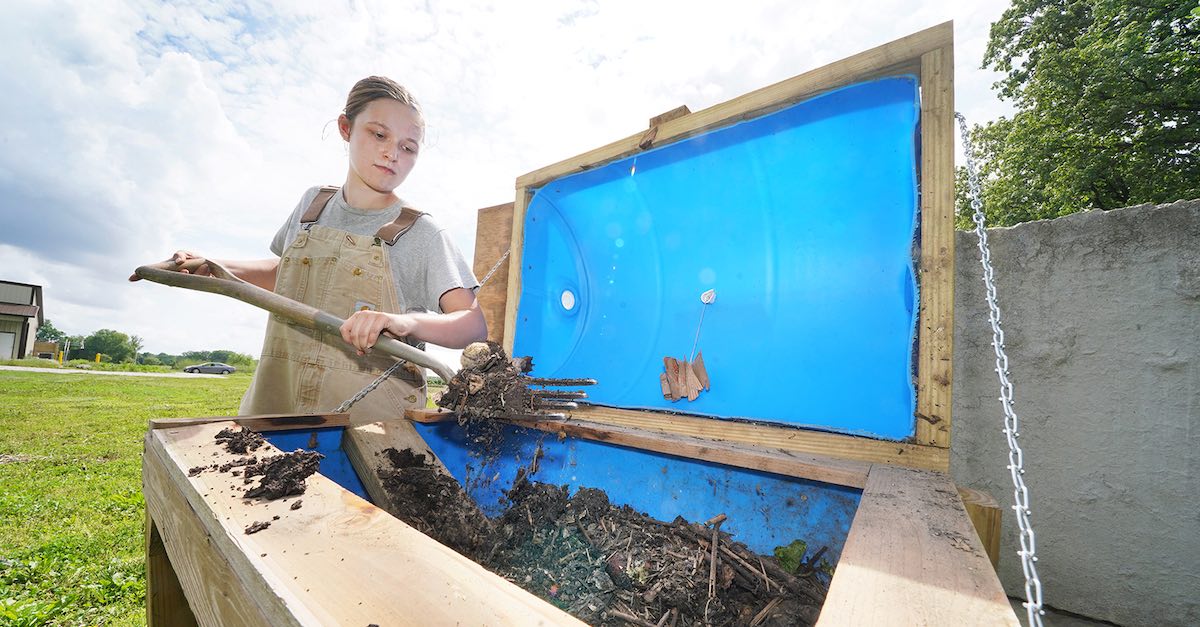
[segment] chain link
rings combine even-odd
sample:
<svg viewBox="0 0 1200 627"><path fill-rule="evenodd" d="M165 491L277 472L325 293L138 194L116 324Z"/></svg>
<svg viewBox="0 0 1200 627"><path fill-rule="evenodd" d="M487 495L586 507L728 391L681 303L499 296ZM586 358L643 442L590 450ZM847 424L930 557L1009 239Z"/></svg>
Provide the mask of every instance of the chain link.
<svg viewBox="0 0 1200 627"><path fill-rule="evenodd" d="M399 360L372 382L334 409L332 413L343 413L349 411L352 406L361 400L375 389L405 364L409 362L405 360ZM479 289L486 285L510 254L512 248L508 248L503 254L486 275L480 283Z"/></svg>
<svg viewBox="0 0 1200 627"><path fill-rule="evenodd" d="M400 359L396 362L372 382L333 410L333 413L343 413L348 411L355 404L374 390L394 373L405 365L408 361Z"/></svg>
<svg viewBox="0 0 1200 627"><path fill-rule="evenodd" d="M483 288L493 276L500 267L503 262L507 259L511 251L511 247L506 250L500 258L482 280L480 284L479 289Z"/></svg>
<svg viewBox="0 0 1200 627"><path fill-rule="evenodd" d="M1003 432L1006 436L1009 449L1009 469L1014 489L1014 508L1020 533L1020 555L1025 578L1026 608L1029 626L1042 626L1043 607L1042 586L1037 572L1036 539L1030 518L1029 492L1024 482L1023 452L1019 444L1019 420L1013 409L1013 386L1009 378L1008 358L1004 349L1004 333L1002 329L993 269L990 260L979 176L965 118L961 113L956 113L965 153L970 199L981 258L990 321L993 332L993 346L996 357L996 370L1001 386L1001 401L1005 417Z"/></svg>

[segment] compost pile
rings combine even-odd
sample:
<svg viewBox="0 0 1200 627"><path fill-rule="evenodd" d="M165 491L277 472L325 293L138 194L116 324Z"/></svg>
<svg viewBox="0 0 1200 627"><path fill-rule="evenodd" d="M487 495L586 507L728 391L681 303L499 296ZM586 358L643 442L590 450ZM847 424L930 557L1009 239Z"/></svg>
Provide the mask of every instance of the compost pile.
<svg viewBox="0 0 1200 627"><path fill-rule="evenodd" d="M521 376L529 369L530 361L516 362L509 360L500 346L493 342L473 344L462 352L462 368L447 384L447 389L437 402L440 407L458 412L461 418L474 417L494 418L510 414L529 414L533 408L533 399L530 389L520 381Z"/></svg>
<svg viewBox="0 0 1200 627"><path fill-rule="evenodd" d="M808 625L814 623L827 588L823 574L811 566L820 559L820 552L799 570L803 575L788 572L775 557L757 555L718 529L725 516L714 517L707 526L676 519L671 522L657 521L626 506L614 507L602 490L582 488L572 497L566 487L530 481L527 476L536 472L537 455L528 473L522 469L507 495L508 505L499 517L487 520L458 483L437 470L424 456L392 450L384 451L394 470L383 470L381 475L402 519L432 537L584 621L596 625Z"/></svg>
<svg viewBox="0 0 1200 627"><path fill-rule="evenodd" d="M490 341L474 343L464 349L461 358L462 369L447 383L447 389L437 401L439 407L456 412L461 423L469 419L512 418L548 416L563 416L554 412L576 408L575 400L586 398L586 393L575 390L558 390L548 386L584 386L596 384L596 380L584 378L540 378L527 376L534 366L531 357L510 358L499 344Z"/></svg>

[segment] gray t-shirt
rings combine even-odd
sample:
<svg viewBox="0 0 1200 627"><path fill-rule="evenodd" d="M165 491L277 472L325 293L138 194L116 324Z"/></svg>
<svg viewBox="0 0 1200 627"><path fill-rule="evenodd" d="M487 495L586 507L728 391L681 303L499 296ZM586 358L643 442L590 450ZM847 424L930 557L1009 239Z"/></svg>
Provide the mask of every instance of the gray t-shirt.
<svg viewBox="0 0 1200 627"><path fill-rule="evenodd" d="M429 215L423 215L391 247L385 243L401 312L423 311L440 312L439 299L445 292L456 288L474 289L479 286L470 266L445 231L434 222ZM354 208L346 203L343 193L341 189L332 196L315 224L361 235L374 235L380 227L395 220L405 203L401 201L383 210L366 211ZM313 187L306 191L285 224L279 230L269 247L279 257L297 237L301 229L300 218L321 188Z"/></svg>

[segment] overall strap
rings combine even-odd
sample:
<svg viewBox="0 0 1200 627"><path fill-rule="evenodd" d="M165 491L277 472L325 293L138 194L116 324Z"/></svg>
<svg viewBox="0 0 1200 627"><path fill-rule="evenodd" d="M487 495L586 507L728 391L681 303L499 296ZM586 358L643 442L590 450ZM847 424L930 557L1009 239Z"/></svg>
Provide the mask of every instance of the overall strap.
<svg viewBox="0 0 1200 627"><path fill-rule="evenodd" d="M301 218L300 223L305 224L316 222L330 199L340 188L336 186L323 186L318 192L306 210Z"/></svg>
<svg viewBox="0 0 1200 627"><path fill-rule="evenodd" d="M426 214L411 207L405 206L394 221L381 227L377 232L375 236L389 245L394 245L399 238L410 229L421 216Z"/></svg>

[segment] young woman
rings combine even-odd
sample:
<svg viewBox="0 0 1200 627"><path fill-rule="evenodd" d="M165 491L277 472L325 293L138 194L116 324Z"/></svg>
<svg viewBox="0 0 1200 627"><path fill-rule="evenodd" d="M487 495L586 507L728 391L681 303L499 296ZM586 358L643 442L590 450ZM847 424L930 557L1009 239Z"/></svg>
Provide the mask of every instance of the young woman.
<svg viewBox="0 0 1200 627"><path fill-rule="evenodd" d="M417 163L424 135L424 123L418 105L406 89L388 78L371 76L354 84L337 125L348 146L349 162L344 184L339 188L313 188L307 191L270 245L276 259L219 261L239 278L346 319L339 340L270 316L260 363L241 405L240 414L301 413L329 411L357 392L395 362L392 357L371 355L371 348L383 332L417 345L426 341L456 349L487 337L485 321L472 292L478 285L467 262L446 233L430 217L408 206L395 192ZM424 371L401 370L351 409L354 420L376 420L425 403ZM181 250L172 257L178 265L200 255ZM196 274L208 274L208 266L201 266Z"/></svg>

